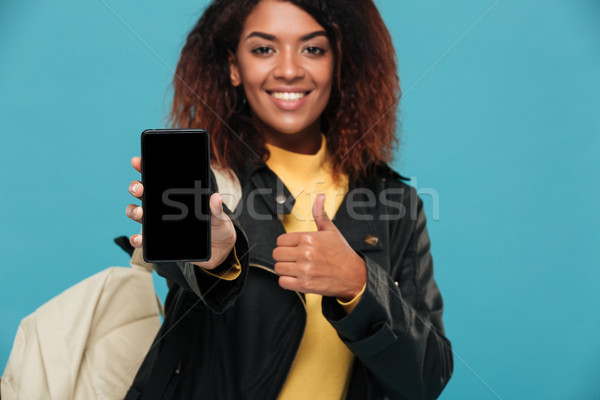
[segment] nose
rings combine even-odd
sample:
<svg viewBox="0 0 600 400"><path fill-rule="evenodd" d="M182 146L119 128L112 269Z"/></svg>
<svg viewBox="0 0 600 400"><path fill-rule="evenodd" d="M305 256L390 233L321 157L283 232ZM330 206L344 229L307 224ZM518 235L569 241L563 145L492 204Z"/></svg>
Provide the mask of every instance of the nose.
<svg viewBox="0 0 600 400"><path fill-rule="evenodd" d="M301 63L300 55L290 49L285 49L281 53L277 59L277 64L274 70L274 75L276 78L283 79L287 81L292 81L304 77L304 69Z"/></svg>

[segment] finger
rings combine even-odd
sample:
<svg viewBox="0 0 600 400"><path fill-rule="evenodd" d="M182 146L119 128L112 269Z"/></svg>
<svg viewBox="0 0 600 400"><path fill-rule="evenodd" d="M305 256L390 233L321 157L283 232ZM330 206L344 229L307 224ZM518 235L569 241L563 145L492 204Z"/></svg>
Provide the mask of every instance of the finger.
<svg viewBox="0 0 600 400"><path fill-rule="evenodd" d="M277 274L281 276L287 276L296 278L300 276L300 270L298 269L298 265L294 262L275 262L274 269Z"/></svg>
<svg viewBox="0 0 600 400"><path fill-rule="evenodd" d="M276 245L279 247L293 247L297 246L300 242L300 240L302 232L292 232L290 233L286 233L282 234L277 238Z"/></svg>
<svg viewBox="0 0 600 400"><path fill-rule="evenodd" d="M131 219L137 222L141 223L142 221L143 210L140 206L133 204L129 204L126 209L126 215Z"/></svg>
<svg viewBox="0 0 600 400"><path fill-rule="evenodd" d="M290 262L295 262L297 259L297 247L277 247L272 251L272 256L275 261Z"/></svg>
<svg viewBox="0 0 600 400"><path fill-rule="evenodd" d="M129 187L129 192L134 196L137 198L141 197L143 193L143 186L140 181L135 180L133 181L132 181Z"/></svg>
<svg viewBox="0 0 600 400"><path fill-rule="evenodd" d="M319 194L313 203L312 212L318 231L335 230L337 229L333 223L329 218L324 208L325 200L325 194Z"/></svg>
<svg viewBox="0 0 600 400"><path fill-rule="evenodd" d="M142 247L143 243L143 241L142 234L138 234L136 235L132 235L130 238L130 243L133 247L138 248Z"/></svg>
<svg viewBox="0 0 600 400"><path fill-rule="evenodd" d="M134 169L140 173L141 173L141 157L136 157L138 156L131 158L131 163Z"/></svg>
<svg viewBox="0 0 600 400"><path fill-rule="evenodd" d="M299 281L297 278L289 276L280 276L278 282L280 286L284 289L291 290L296 290L300 289Z"/></svg>

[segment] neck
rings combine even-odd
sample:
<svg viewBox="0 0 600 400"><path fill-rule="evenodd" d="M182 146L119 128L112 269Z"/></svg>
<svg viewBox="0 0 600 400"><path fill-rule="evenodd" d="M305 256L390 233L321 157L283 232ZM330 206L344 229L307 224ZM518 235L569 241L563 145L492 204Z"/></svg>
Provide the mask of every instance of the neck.
<svg viewBox="0 0 600 400"><path fill-rule="evenodd" d="M291 152L302 154L313 154L317 153L321 146L321 131L319 121L317 121L312 125L301 131L294 133L284 133L276 131L268 127L259 121L260 130L267 143Z"/></svg>

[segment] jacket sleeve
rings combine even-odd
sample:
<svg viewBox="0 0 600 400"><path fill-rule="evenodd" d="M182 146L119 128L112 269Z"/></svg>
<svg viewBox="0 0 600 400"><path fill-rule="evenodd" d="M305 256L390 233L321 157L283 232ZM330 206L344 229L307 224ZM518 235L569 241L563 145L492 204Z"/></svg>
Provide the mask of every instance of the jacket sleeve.
<svg viewBox="0 0 600 400"><path fill-rule="evenodd" d="M433 264L422 201L411 187L411 195L416 196L416 219L411 232L399 228L400 224L396 224L396 232L390 232L390 264L392 275L364 253L358 252L365 261L367 269L367 284L359 302L347 315L334 298L326 297L322 301L323 314L337 331L340 337L348 347L363 363L386 396L393 399L433 399L438 397L450 378L453 368L453 358L450 342L445 338L442 318L443 304L441 296L433 277ZM401 277L414 277L416 296L411 296L412 302L407 301L401 290ZM400 246L394 245L403 240L399 235L410 234L409 244L403 256L398 255Z"/></svg>

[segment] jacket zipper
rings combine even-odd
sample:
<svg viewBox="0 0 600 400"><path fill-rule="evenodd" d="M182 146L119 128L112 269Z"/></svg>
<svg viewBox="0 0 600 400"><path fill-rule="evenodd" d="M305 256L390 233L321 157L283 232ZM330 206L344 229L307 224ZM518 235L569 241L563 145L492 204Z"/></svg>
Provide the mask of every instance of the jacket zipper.
<svg viewBox="0 0 600 400"><path fill-rule="evenodd" d="M304 335L306 327L306 322L305 322L300 342L295 352L294 357L289 369L291 371L296 361L297 356L300 346L300 344ZM272 270L262 265L254 263L249 263L249 267L255 267L267 271L275 276L279 276ZM305 301L301 295L298 291L294 291L297 295L301 302L303 306L305 311L305 315L307 315L307 306ZM287 375L286 378L279 389L278 397L284 385L287 379Z"/></svg>

